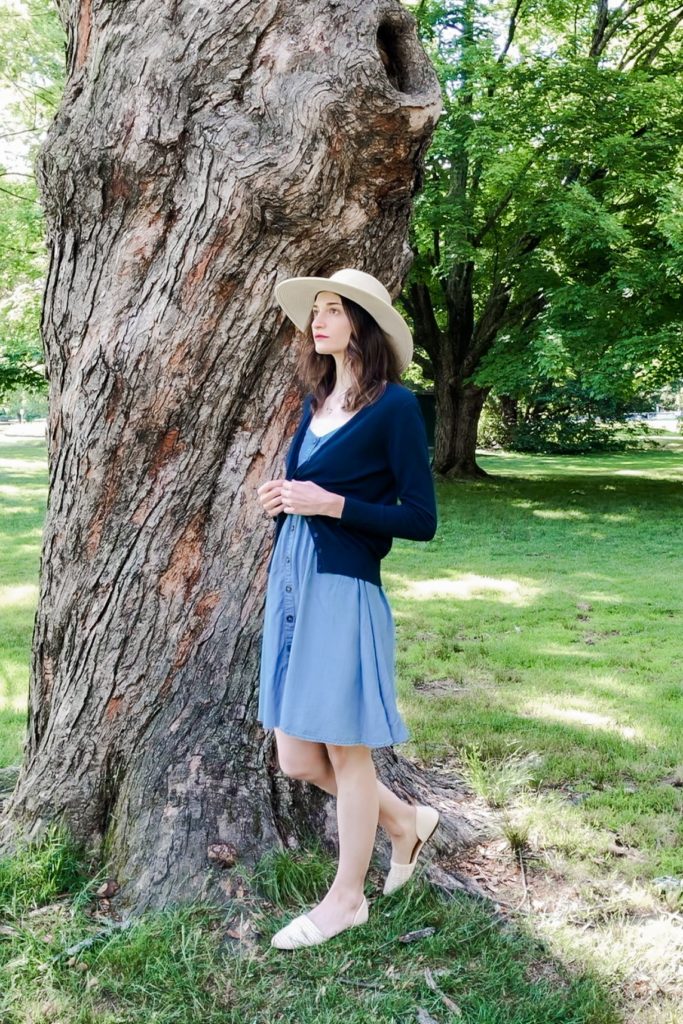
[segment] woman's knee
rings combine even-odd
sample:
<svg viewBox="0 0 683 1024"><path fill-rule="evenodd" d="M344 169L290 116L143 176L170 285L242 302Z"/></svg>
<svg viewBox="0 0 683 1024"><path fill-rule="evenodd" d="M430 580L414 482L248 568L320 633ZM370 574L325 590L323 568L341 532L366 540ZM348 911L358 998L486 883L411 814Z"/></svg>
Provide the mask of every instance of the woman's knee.
<svg viewBox="0 0 683 1024"><path fill-rule="evenodd" d="M275 728L279 765L282 772L292 778L312 781L318 778L327 771L329 764L324 744L319 742L303 740L289 735Z"/></svg>
<svg viewBox="0 0 683 1024"><path fill-rule="evenodd" d="M325 744L328 758L331 763L336 774L347 769L355 769L361 766L366 766L368 762L372 763L371 749L363 745L349 745L331 744Z"/></svg>

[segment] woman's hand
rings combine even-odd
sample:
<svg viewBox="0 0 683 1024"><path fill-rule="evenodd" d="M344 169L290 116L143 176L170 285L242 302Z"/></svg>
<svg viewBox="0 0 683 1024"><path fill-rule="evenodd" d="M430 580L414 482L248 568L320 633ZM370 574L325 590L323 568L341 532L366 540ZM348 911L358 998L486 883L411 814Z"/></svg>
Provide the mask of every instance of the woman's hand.
<svg viewBox="0 0 683 1024"><path fill-rule="evenodd" d="M284 478L278 478L266 482L257 488L257 494L263 508L270 516L274 517L284 510L281 495L281 485L285 482Z"/></svg>
<svg viewBox="0 0 683 1024"><path fill-rule="evenodd" d="M343 496L335 494L310 481L284 480L281 490L283 503L285 513L296 514L307 516L314 515L325 515L337 518L341 516L344 500Z"/></svg>
<svg viewBox="0 0 683 1024"><path fill-rule="evenodd" d="M261 485L257 490L264 509L273 517L283 511L288 514L311 515L325 515L340 519L344 501L343 496L335 494L322 488L311 481L296 481L284 479L277 479Z"/></svg>

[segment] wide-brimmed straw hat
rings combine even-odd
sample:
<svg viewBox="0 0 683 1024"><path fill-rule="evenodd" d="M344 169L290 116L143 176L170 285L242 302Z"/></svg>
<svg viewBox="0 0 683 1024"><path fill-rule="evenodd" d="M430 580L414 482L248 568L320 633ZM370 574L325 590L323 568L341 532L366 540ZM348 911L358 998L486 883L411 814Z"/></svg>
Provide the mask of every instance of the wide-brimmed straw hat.
<svg viewBox="0 0 683 1024"><path fill-rule="evenodd" d="M353 300L374 317L396 353L399 365L399 372L403 372L413 357L413 338L407 322L392 305L390 294L378 279L365 272L345 267L328 277L300 277L284 279L275 286L275 297L287 315L301 331L305 330L316 295L319 291L329 291Z"/></svg>

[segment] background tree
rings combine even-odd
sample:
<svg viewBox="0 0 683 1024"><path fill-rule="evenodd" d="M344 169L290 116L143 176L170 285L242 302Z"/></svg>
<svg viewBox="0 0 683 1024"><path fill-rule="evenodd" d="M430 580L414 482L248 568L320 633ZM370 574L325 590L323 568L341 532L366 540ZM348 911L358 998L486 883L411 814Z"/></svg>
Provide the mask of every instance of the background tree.
<svg viewBox="0 0 683 1024"><path fill-rule="evenodd" d="M0 120L0 404L19 389L41 395L47 392L39 325L41 300L47 263L44 241L45 226L32 165L40 139L55 114L64 85L64 34L55 5L47 0L32 0L17 6L0 0L2 31L0 35L0 89L2 97Z"/></svg>
<svg viewBox="0 0 683 1024"><path fill-rule="evenodd" d="M508 378L536 373L537 360L553 363L563 348L563 360L581 368L585 388L595 398L624 399L680 376L683 358L680 313L683 275L681 149L683 141L682 8L659 0L608 7L606 0L575 5L474 2L438 3L427 1L418 10L422 31L443 85L446 106L428 155L425 187L417 202L411 241L417 254L403 296L422 350L417 357L436 394L435 470L451 476L484 474L475 459L477 423L487 393Z"/></svg>
<svg viewBox="0 0 683 1024"><path fill-rule="evenodd" d="M2 822L3 850L22 837L37 838L52 819L63 819L123 884L122 899L138 909L201 895L224 896L207 851L217 846L222 864L253 860L275 844L294 843L304 828L325 831L327 796L308 789L306 802L296 799L301 787L277 773L274 745L254 717L266 565L273 528L257 502L256 486L281 472L284 452L302 401L294 377L293 331L272 297L277 279L357 266L376 274L396 293L413 256L406 241L412 197L421 180L422 158L441 108L438 80L418 41L413 17L396 2L253 2L164 8L145 0L139 4L61 6L68 41L66 91L37 163L48 234L49 268L41 326L51 393L48 438L49 483L30 677L28 732L22 769ZM420 785L444 789L387 750L377 759L381 777L420 797ZM442 835L451 846L467 827L456 820Z"/></svg>

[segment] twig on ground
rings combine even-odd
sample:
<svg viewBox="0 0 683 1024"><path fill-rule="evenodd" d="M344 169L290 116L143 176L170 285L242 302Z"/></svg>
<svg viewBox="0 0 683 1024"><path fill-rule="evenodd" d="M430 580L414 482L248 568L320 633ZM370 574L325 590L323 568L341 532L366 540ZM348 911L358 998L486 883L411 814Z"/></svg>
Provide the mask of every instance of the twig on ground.
<svg viewBox="0 0 683 1024"><path fill-rule="evenodd" d="M55 962L65 956L72 956L84 949L93 945L102 939L107 937L117 930L122 930L130 927L133 923L133 919L130 918L119 922L111 922L107 927L102 929L94 935L80 941L51 957L51 962Z"/></svg>

